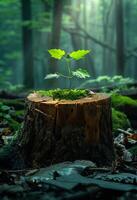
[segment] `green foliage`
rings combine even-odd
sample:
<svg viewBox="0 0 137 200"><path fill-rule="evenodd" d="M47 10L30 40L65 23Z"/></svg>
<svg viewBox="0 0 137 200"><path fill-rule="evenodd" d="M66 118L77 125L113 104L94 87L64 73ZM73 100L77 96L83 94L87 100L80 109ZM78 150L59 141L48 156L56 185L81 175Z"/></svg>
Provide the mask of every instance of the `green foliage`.
<svg viewBox="0 0 137 200"><path fill-rule="evenodd" d="M10 82L6 80L9 78L10 74L6 76L4 76L4 75L6 71L1 75L0 76L0 89L3 89L4 87L4 90L14 92L20 92L24 90L24 86L20 84L14 85Z"/></svg>
<svg viewBox="0 0 137 200"><path fill-rule="evenodd" d="M90 77L89 72L88 74L87 70L79 68L80 69L75 70L77 71L72 71L72 75L78 78L79 78L83 79L84 77L84 79Z"/></svg>
<svg viewBox="0 0 137 200"><path fill-rule="evenodd" d="M53 73L55 74L49 74L44 78L46 79L59 78L61 76L57 73Z"/></svg>
<svg viewBox="0 0 137 200"><path fill-rule="evenodd" d="M24 91L24 86L20 84L14 85L10 83L9 82L8 87L4 88L7 89L9 91L18 93Z"/></svg>
<svg viewBox="0 0 137 200"><path fill-rule="evenodd" d="M46 79L50 79L62 77L67 78L69 80L75 77L77 78L84 79L90 77L90 75L86 69L82 69L80 68L73 71L72 70L71 62L72 58L74 60L78 60L84 58L84 56L88 54L91 51L89 50L80 50L74 51L70 53L69 54L64 51L65 50L57 49L52 49L48 50L48 51L51 56L52 57L59 60L63 58L64 58L66 62L66 66L68 70L68 74L67 75L65 74L61 74L63 73L56 72L52 74L48 74L45 78Z"/></svg>
<svg viewBox="0 0 137 200"><path fill-rule="evenodd" d="M51 49L47 51L50 53L51 57L52 57L59 60L65 55L65 51L60 49Z"/></svg>
<svg viewBox="0 0 137 200"><path fill-rule="evenodd" d="M111 95L112 102L112 106L115 108L119 108L121 106L127 106L125 105L130 106L137 106L137 100L135 100L129 97L120 95L115 93Z"/></svg>
<svg viewBox="0 0 137 200"><path fill-rule="evenodd" d="M134 80L128 77L126 79L125 77L116 75L116 76L111 77L109 76L100 76L95 79L91 79L86 81L82 84L81 83L80 88L87 88L96 87L96 86L100 87L104 86L103 87L102 89L108 91L108 87L112 86L112 87L116 88L117 91L122 91L120 90L126 89L128 88L128 84L130 84L134 83Z"/></svg>
<svg viewBox="0 0 137 200"><path fill-rule="evenodd" d="M36 92L41 96L48 96L54 98L52 99L57 99L62 100L60 99L73 100L80 99L80 98L88 96L89 94L87 90L83 90L71 89L57 89L53 90L46 90L48 91L42 90Z"/></svg>
<svg viewBox="0 0 137 200"><path fill-rule="evenodd" d="M15 112L15 116L20 117L20 116L24 116L24 110L18 110L16 111Z"/></svg>
<svg viewBox="0 0 137 200"><path fill-rule="evenodd" d="M9 128L10 128L15 131L20 127L20 123L15 120L14 118L15 110L5 104L1 102L0 105L0 122L4 124L8 124Z"/></svg>
<svg viewBox="0 0 137 200"><path fill-rule="evenodd" d="M130 127L131 127L130 121L128 119L126 115L127 114L125 114L122 112L118 111L113 108L112 109L112 123L113 131L116 137L117 133L117 129L119 128L122 129L126 129Z"/></svg>
<svg viewBox="0 0 137 200"><path fill-rule="evenodd" d="M3 112L11 110L10 109L10 107L6 105L4 105L1 101L0 104L0 112Z"/></svg>
<svg viewBox="0 0 137 200"><path fill-rule="evenodd" d="M0 99L1 103L9 107L10 107L11 110L11 107L15 109L16 110L23 110L24 108L24 100L20 99L9 99L11 100L7 99Z"/></svg>
<svg viewBox="0 0 137 200"><path fill-rule="evenodd" d="M90 53L90 50L76 50L78 51L74 51L69 54L69 56L75 60L78 60L84 58L84 56Z"/></svg>
<svg viewBox="0 0 137 200"><path fill-rule="evenodd" d="M23 120L24 112L24 101L19 99L7 100L9 99L1 99L0 106L0 123L2 126L3 128L3 125L7 127L11 132L11 133L16 131L19 130L19 129L21 125L21 121Z"/></svg>
<svg viewBox="0 0 137 200"><path fill-rule="evenodd" d="M100 82L105 83L109 82L109 83L114 81L112 79L114 78L110 79L112 78L108 76L99 76L96 80L99 84Z"/></svg>

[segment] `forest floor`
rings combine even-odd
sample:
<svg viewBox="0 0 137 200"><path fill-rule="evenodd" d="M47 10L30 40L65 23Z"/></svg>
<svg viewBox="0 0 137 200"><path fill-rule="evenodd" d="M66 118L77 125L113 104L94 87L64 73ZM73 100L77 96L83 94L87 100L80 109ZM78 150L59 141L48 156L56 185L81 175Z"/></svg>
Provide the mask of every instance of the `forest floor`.
<svg viewBox="0 0 137 200"><path fill-rule="evenodd" d="M9 158L9 166L11 165L10 169L2 166L4 166L0 159L0 200L29 200L33 200L37 199L42 200L55 199L53 200L74 199L96 199L100 200L107 199L120 200L137 199L137 147L136 114L136 104L132 117L128 116L133 120L129 119L131 126L129 127L123 128L119 126L114 134L114 145L116 157L111 167L102 166L98 168L94 162L82 160L80 161L60 163L52 166L39 169L14 169L10 163L11 159L14 167L16 162L16 157ZM27 94L20 94L16 95L2 91L0 93L0 157L1 155L1 151L8 145L16 141L16 137L24 119L25 107L25 98ZM134 95L129 92L133 100L137 100L137 90L135 90Z"/></svg>

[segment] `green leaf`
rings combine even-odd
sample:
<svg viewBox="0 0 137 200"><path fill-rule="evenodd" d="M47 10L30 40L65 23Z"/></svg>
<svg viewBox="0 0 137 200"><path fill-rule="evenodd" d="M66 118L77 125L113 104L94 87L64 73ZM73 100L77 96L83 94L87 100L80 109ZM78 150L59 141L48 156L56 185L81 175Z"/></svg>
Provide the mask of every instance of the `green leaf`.
<svg viewBox="0 0 137 200"><path fill-rule="evenodd" d="M79 68L80 69L75 70L77 71L72 71L72 75L78 78L84 79L90 77L90 75L87 70Z"/></svg>
<svg viewBox="0 0 137 200"><path fill-rule="evenodd" d="M2 107L1 105L1 110L4 111L9 111L10 109L10 107L5 105L3 105Z"/></svg>
<svg viewBox="0 0 137 200"><path fill-rule="evenodd" d="M8 120L12 118L11 117L9 114L5 114L7 115L4 115L4 118Z"/></svg>
<svg viewBox="0 0 137 200"><path fill-rule="evenodd" d="M51 56L52 57L59 60L66 54L64 50L58 49L52 49L48 50L48 51Z"/></svg>
<svg viewBox="0 0 137 200"><path fill-rule="evenodd" d="M45 79L49 79L58 78L61 76L56 73L53 74L48 74L45 78Z"/></svg>
<svg viewBox="0 0 137 200"><path fill-rule="evenodd" d="M70 57L76 60L78 60L84 58L84 56L88 54L90 51L91 50L76 50L78 51L74 51L69 54Z"/></svg>

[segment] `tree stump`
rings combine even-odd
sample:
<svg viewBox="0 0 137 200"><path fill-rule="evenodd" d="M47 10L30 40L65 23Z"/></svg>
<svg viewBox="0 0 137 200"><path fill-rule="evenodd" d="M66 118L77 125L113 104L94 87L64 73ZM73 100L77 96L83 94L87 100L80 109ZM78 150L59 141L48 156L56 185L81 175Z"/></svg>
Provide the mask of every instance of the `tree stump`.
<svg viewBox="0 0 137 200"><path fill-rule="evenodd" d="M21 150L25 159L30 167L36 167L48 165L64 161L72 161L80 159L90 160L95 162L99 165L110 165L114 157L113 148L112 128L111 111L111 104L110 97L105 94L94 94L93 96L80 99L76 100L54 100L49 97L41 97L36 93L32 93L27 98L27 112L25 118L23 129L21 135L20 146L21 144Z"/></svg>

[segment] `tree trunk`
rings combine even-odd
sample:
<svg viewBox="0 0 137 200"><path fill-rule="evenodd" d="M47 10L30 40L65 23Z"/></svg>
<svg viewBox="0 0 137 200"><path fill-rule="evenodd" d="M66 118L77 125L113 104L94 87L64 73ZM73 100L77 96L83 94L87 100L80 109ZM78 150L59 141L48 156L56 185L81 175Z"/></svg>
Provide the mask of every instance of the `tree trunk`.
<svg viewBox="0 0 137 200"><path fill-rule="evenodd" d="M72 19L73 19L78 23L80 18L81 8L80 10L81 4L81 0L79 1L73 3L75 4L72 4L72 8L71 13ZM72 33L70 36L71 36L71 38L72 46L74 50L83 49L82 43L82 39L84 38L82 38L77 35ZM74 31L79 32L79 28L78 28L76 23L75 22L73 29ZM73 10L73 6L75 9L75 7L78 9Z"/></svg>
<svg viewBox="0 0 137 200"><path fill-rule="evenodd" d="M27 98L27 111L26 115L23 129L20 140L21 150L22 148L22 154L29 167L38 167L64 161L73 161L77 159L85 159L95 161L99 165L107 165L111 164L114 155L113 152L112 131L111 114L111 106L110 97L104 94L96 94L92 96L73 101L69 100L54 100L48 97L41 97L36 93L30 94Z"/></svg>
<svg viewBox="0 0 137 200"><path fill-rule="evenodd" d="M115 0L115 5L116 21L116 42L117 56L116 54L117 58L117 74L124 75L124 30L123 13L123 0Z"/></svg>
<svg viewBox="0 0 137 200"><path fill-rule="evenodd" d="M87 65L87 69L91 74L92 78L96 78L96 72L94 64L94 60L92 56L91 58L91 54L90 56L88 53L87 58L84 62L83 65L85 64L86 67ZM88 26L88 22L87 19L88 21L87 14L87 0L83 0L83 20L84 28L87 32L88 31L88 27L87 24ZM92 45L91 44L88 39L88 38L85 37L84 40L84 49L90 49Z"/></svg>
<svg viewBox="0 0 137 200"><path fill-rule="evenodd" d="M114 24L113 20L114 16L113 15L113 0L110 1L109 6L108 3L104 0L102 2L101 0L101 5L103 9L102 10L102 15L103 31L103 39L106 43L113 44L113 40L110 39L114 38L114 30L110 30L110 24L111 24L113 28L113 22ZM102 71L102 75L111 75L113 74L109 74L110 70L110 68L111 70L113 65L112 62L113 62L112 57L113 52L108 49L107 49L103 47L102 50L103 51L102 56L103 54L102 58L103 60L102 65L103 63ZM111 36L111 31L113 34L112 38ZM110 65L110 59L111 60L111 68ZM112 72L112 70L110 71Z"/></svg>
<svg viewBox="0 0 137 200"><path fill-rule="evenodd" d="M34 86L34 74L33 57L33 48L32 29L27 25L23 25L22 27L22 31L23 49L23 54L24 68L23 66L24 78L23 83L26 88L33 88ZM23 23L24 23L31 20L32 19L31 10L31 0L21 0L22 10L22 19Z"/></svg>
<svg viewBox="0 0 137 200"><path fill-rule="evenodd" d="M60 42L61 29L62 19L63 5L63 1L61 0L57 0L59 1L54 0L53 13L53 17L52 32L51 47L52 48L59 48Z"/></svg>
<svg viewBox="0 0 137 200"><path fill-rule="evenodd" d="M50 48L53 48L58 49L60 46L61 27L62 23L62 19L63 5L63 1L61 0L54 0L53 3L53 15L52 30L51 39ZM58 68L57 63L58 65L57 60L53 59L55 58L50 58L49 62L50 64L49 63L50 68L49 69L50 73L54 73L59 70L56 69ZM57 80L55 79L53 79L48 81L49 88L54 88L54 86L57 86Z"/></svg>

